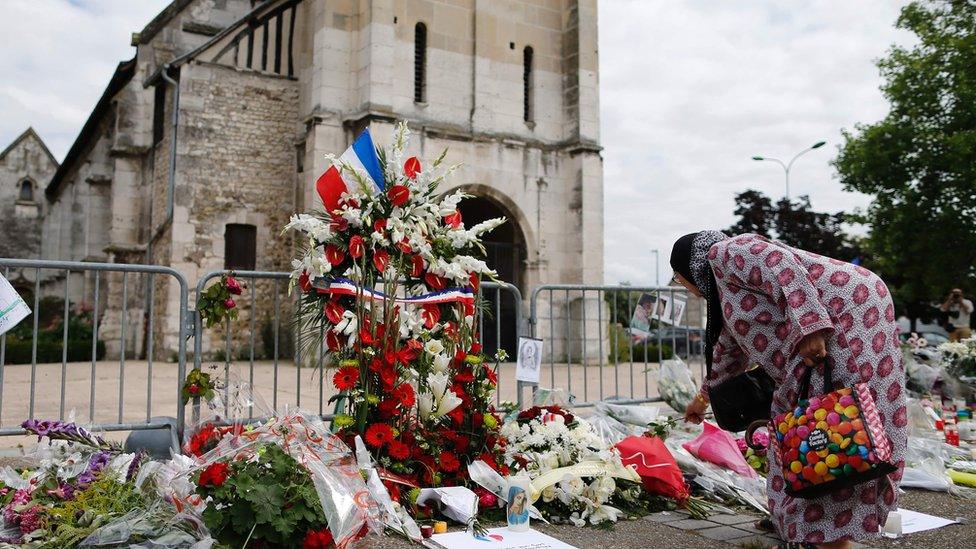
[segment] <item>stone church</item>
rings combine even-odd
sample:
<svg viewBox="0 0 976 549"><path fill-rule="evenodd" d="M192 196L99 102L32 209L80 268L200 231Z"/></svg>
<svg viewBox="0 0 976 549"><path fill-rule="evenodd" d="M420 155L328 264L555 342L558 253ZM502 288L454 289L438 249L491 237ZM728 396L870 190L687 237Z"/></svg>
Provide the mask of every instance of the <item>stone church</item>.
<svg viewBox="0 0 976 549"><path fill-rule="evenodd" d="M313 181L327 168L325 154L341 152L367 126L378 143L386 143L396 121L406 120L412 129L414 154L432 158L448 147L450 161L464 164L452 182L475 196L461 209L467 223L504 214L511 221L489 238L489 262L526 297L520 305L526 314L532 289L542 283L603 283L603 201L598 92L597 0L175 0L131 38L136 56L121 62L60 166L30 129L2 154L0 212L15 223L41 227L39 241L0 242L0 256L164 265L183 273L192 287L204 273L222 269L286 271L294 248L280 230L292 213L317 207ZM121 325L144 322L147 286L129 280L126 317L121 319L119 278L102 277L103 335L109 339ZM155 279L155 338L168 350L176 347L179 294L176 283ZM71 294L82 300L93 291L91 276L71 280ZM130 330L126 353L139 354L146 328ZM514 338L514 325L503 337Z"/></svg>

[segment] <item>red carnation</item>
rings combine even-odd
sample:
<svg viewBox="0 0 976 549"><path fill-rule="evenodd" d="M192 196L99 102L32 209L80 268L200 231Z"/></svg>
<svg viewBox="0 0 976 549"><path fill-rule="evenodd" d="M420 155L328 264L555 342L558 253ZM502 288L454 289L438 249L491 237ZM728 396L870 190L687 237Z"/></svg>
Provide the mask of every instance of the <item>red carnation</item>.
<svg viewBox="0 0 976 549"><path fill-rule="evenodd" d="M391 457L398 460L405 460L410 457L410 447L406 444L398 440L394 440L389 443L388 452Z"/></svg>
<svg viewBox="0 0 976 549"><path fill-rule="evenodd" d="M377 448L382 447L390 443L393 439L393 432L391 427L384 423L376 423L367 428L365 435L367 444Z"/></svg>
<svg viewBox="0 0 976 549"><path fill-rule="evenodd" d="M338 370L334 376L333 381L336 388L341 391L351 389L355 386L359 378L359 371L357 367L353 366L346 366Z"/></svg>
<svg viewBox="0 0 976 549"><path fill-rule="evenodd" d="M344 307L337 300L333 299L326 303L324 310L327 319L333 324L337 324L342 320L342 316L345 311Z"/></svg>
<svg viewBox="0 0 976 549"><path fill-rule="evenodd" d="M407 382L396 387L394 394L395 398L406 408L412 407L415 403L415 392L412 386Z"/></svg>
<svg viewBox="0 0 976 549"><path fill-rule="evenodd" d="M344 261L345 257L344 251L336 245L330 244L325 247L325 256L328 262L333 266L338 266Z"/></svg>
<svg viewBox="0 0 976 549"><path fill-rule="evenodd" d="M424 267L424 263L423 258L419 255L412 255L411 258L411 265L410 276L414 278L420 278L423 272Z"/></svg>
<svg viewBox="0 0 976 549"><path fill-rule="evenodd" d="M388 190L387 195L391 202L395 206L403 206L410 200L410 192L409 188L403 185L394 185Z"/></svg>
<svg viewBox="0 0 976 549"><path fill-rule="evenodd" d="M357 259L361 257L364 253L365 249L364 239L359 235L354 235L349 242L349 253L352 258Z"/></svg>
<svg viewBox="0 0 976 549"><path fill-rule="evenodd" d="M319 530L312 530L307 533L302 543L302 549L328 549L333 546L334 540L330 530L327 528Z"/></svg>
<svg viewBox="0 0 976 549"><path fill-rule="evenodd" d="M376 269L381 273L385 272L387 267L389 263L389 255L387 251L383 250L379 250L374 254L373 259L373 263Z"/></svg>
<svg viewBox="0 0 976 549"><path fill-rule="evenodd" d="M461 213L456 209L453 213L444 216L444 221L446 225L453 228L457 228L461 226L462 222L462 217Z"/></svg>
<svg viewBox="0 0 976 549"><path fill-rule="evenodd" d="M404 166L404 173L408 179L415 179L417 174L421 172L421 165L419 160L415 157L410 157L405 161Z"/></svg>
<svg viewBox="0 0 976 549"><path fill-rule="evenodd" d="M444 278L429 272L425 276L425 281L432 289L437 290L443 290L446 286L446 281Z"/></svg>
<svg viewBox="0 0 976 549"><path fill-rule="evenodd" d="M228 464L223 462L215 462L206 468L200 475L198 483L201 486L210 486L219 487L225 482L228 476Z"/></svg>
<svg viewBox="0 0 976 549"><path fill-rule="evenodd" d="M460 467L460 463L456 456L452 453L447 451L442 451L439 456L439 465L442 470L449 473L458 471Z"/></svg>

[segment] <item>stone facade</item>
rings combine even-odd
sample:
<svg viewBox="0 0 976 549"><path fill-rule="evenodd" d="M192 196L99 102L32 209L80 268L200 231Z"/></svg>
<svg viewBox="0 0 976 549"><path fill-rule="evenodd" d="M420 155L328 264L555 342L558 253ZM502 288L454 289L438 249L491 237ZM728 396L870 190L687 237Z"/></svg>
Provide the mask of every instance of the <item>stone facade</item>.
<svg viewBox="0 0 976 549"><path fill-rule="evenodd" d="M0 153L0 218L2 225L0 232L0 256L22 259L35 259L41 255L41 224L46 204L42 194L44 186L58 168L58 164L39 136L32 128L28 128ZM33 290L33 272L11 273L11 281L18 290Z"/></svg>
<svg viewBox="0 0 976 549"><path fill-rule="evenodd" d="M48 186L42 258L168 265L184 274L192 286L203 274L225 268L225 233L228 223L256 226L256 270L287 270L294 246L279 230L291 213L315 208L314 180L327 168L325 154L342 152L363 128L369 127L378 143L387 142L396 121L405 120L412 126L414 153L429 158L449 147L451 161L463 164L453 182L510 217L521 256L513 276L525 297L541 283L600 284L603 279L603 202L599 128L597 31L597 0L268 0L176 0L133 39L137 55L120 68L75 145ZM116 330L124 321L135 325L129 333L140 334L148 285L137 276L127 286L127 318L121 318L119 280L105 279L107 330ZM169 351L177 345L179 287L170 277L156 277L154 339ZM563 301L553 304L557 310L585 307L595 324L585 328L595 350L602 330L595 323L598 301L570 293L571 308ZM423 98L415 97L417 28L425 29ZM267 312L275 287L265 281L253 306ZM221 331L202 349L210 356L220 348ZM249 322L251 303L244 303L241 322ZM584 327L577 323L559 328L582 334ZM132 353L144 347L134 339ZM568 322L558 314L551 322Z"/></svg>

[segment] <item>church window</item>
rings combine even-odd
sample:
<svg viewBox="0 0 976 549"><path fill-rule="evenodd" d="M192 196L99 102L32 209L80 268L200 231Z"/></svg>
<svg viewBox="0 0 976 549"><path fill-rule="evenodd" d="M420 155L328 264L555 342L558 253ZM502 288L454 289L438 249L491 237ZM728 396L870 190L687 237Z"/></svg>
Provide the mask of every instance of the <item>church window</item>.
<svg viewBox="0 0 976 549"><path fill-rule="evenodd" d="M525 122L533 122L533 95L532 76L533 66L533 50L531 46L526 46L523 51L523 118Z"/></svg>
<svg viewBox="0 0 976 549"><path fill-rule="evenodd" d="M225 247L224 268L228 270L254 270L256 265L256 226L247 224L226 224L225 229Z"/></svg>
<svg viewBox="0 0 976 549"><path fill-rule="evenodd" d="M164 135L166 86L163 82L155 85L153 117L153 146L162 141Z"/></svg>
<svg viewBox="0 0 976 549"><path fill-rule="evenodd" d="M18 201L27 201L34 202L34 190L32 182L26 179L20 182L20 185Z"/></svg>
<svg viewBox="0 0 976 549"><path fill-rule="evenodd" d="M424 23L418 22L415 27L414 78L414 102L422 103L426 101L426 74L427 40L427 28Z"/></svg>

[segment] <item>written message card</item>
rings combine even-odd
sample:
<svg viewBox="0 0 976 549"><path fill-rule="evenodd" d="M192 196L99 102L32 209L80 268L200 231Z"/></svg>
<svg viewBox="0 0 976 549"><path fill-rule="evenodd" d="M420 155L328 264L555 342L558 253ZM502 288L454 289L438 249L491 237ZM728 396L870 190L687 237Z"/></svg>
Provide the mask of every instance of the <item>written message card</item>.
<svg viewBox="0 0 976 549"><path fill-rule="evenodd" d="M0 334L3 334L15 326L31 313L30 309L6 279L0 274Z"/></svg>
<svg viewBox="0 0 976 549"><path fill-rule="evenodd" d="M489 529L485 536L474 536L467 532L456 532L434 535L431 539L439 545L447 549L576 549L575 547L552 537L533 530L522 532L513 532L504 527Z"/></svg>

